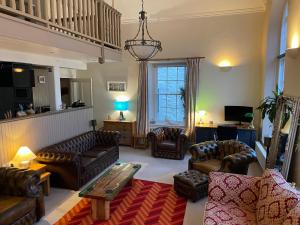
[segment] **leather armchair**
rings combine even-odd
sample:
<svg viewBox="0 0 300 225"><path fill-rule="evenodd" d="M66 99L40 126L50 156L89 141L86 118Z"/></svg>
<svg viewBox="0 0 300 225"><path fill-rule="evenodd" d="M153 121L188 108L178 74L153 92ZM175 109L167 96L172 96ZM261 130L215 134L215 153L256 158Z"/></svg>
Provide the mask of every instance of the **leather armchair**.
<svg viewBox="0 0 300 225"><path fill-rule="evenodd" d="M211 141L198 144L192 146L189 150L192 156L189 162L189 169L194 169L204 173L209 174L209 172L226 172L240 174L247 174L248 170L249 164L257 160L255 151L247 145L239 141L235 140L228 140L224 141Z"/></svg>
<svg viewBox="0 0 300 225"><path fill-rule="evenodd" d="M45 148L41 150L37 153L37 159L40 163L47 164L47 169L51 174L51 185L53 186L77 190L116 161L119 159L119 139L120 135L119 132L109 131L91 131L83 134L62 142Z"/></svg>
<svg viewBox="0 0 300 225"><path fill-rule="evenodd" d="M162 128L157 128L152 130L148 135L148 139L150 140L151 146L151 150L152 156L157 157L171 159L175 159L179 160L183 159L186 153L187 148L188 132L181 128L174 128L160 127Z"/></svg>
<svg viewBox="0 0 300 225"><path fill-rule="evenodd" d="M13 225L18 224L27 225L31 225L38 221L45 213L44 203L44 199L41 188L38 183L39 183L39 173L35 171L25 170L14 168L1 167L0 170L0 222L1 225Z"/></svg>

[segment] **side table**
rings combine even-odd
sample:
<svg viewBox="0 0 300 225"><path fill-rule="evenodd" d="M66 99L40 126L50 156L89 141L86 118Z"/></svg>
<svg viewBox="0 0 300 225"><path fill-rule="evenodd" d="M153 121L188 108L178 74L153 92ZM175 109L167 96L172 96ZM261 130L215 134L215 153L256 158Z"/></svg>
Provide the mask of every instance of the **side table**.
<svg viewBox="0 0 300 225"><path fill-rule="evenodd" d="M48 196L50 193L50 177L51 173L46 171L46 165L37 163L34 163L30 165L28 169L40 172L40 182L39 182L42 186L44 195Z"/></svg>
<svg viewBox="0 0 300 225"><path fill-rule="evenodd" d="M134 138L134 142L133 147L136 149L146 149L148 146L148 141L147 137L142 136L134 135L133 140Z"/></svg>

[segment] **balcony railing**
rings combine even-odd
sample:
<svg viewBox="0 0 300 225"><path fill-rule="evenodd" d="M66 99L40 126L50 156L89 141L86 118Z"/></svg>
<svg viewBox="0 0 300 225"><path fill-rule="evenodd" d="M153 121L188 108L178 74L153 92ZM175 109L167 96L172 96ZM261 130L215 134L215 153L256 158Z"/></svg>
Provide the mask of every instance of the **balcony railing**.
<svg viewBox="0 0 300 225"><path fill-rule="evenodd" d="M51 29L69 36L101 45L120 50L121 48L121 14L115 9L102 0L0 0L0 12Z"/></svg>

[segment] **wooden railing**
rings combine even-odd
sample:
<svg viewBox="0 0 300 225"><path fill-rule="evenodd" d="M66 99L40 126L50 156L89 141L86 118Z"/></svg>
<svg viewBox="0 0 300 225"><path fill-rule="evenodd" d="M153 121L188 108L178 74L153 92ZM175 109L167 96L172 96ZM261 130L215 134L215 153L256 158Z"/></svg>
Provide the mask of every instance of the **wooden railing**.
<svg viewBox="0 0 300 225"><path fill-rule="evenodd" d="M102 0L0 0L0 12L25 20L74 37L101 45L103 45L120 50L121 48L121 14L115 9Z"/></svg>

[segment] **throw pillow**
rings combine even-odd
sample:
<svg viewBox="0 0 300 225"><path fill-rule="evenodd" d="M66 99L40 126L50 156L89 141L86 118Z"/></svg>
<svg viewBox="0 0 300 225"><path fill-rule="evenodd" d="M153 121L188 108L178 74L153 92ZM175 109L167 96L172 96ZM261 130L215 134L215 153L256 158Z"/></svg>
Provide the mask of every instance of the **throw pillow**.
<svg viewBox="0 0 300 225"><path fill-rule="evenodd" d="M295 207L298 201L297 191L292 188L285 180L280 173L274 170L266 170L263 175L261 181L261 185L258 203L257 204L257 211L256 213L258 225L280 225L284 222L287 217L288 213Z"/></svg>

